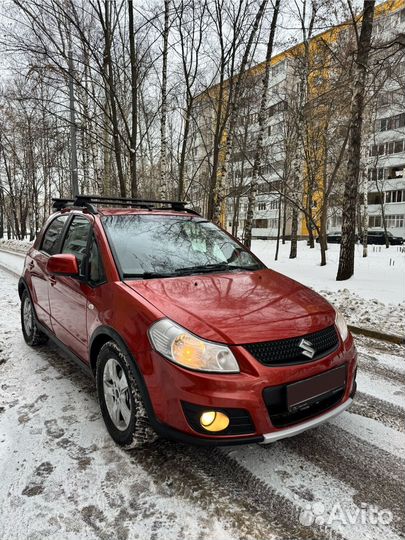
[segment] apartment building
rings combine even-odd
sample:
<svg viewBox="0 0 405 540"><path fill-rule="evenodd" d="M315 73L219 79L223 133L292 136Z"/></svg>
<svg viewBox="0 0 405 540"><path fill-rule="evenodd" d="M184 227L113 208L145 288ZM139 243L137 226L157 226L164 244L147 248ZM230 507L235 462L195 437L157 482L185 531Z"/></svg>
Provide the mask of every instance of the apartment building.
<svg viewBox="0 0 405 540"><path fill-rule="evenodd" d="M384 217L387 227L393 234L405 237L405 52L400 52L385 62L378 77L378 84L364 135L364 171L367 181L361 185L367 190L368 209L368 221L370 229L381 229ZM252 234L254 238L275 238L282 227L287 236L290 232L290 204L291 186L286 186L287 170L291 165L291 143L288 132L288 119L291 115L291 102L298 91L299 81L297 63L303 48L300 44L277 55L272 59L264 144L264 154L260 171ZM236 131L236 141L229 165L228 178L229 187L223 210L223 225L230 231L242 237L247 208L247 194L252 170L258 126L258 90L263 70L263 64L252 69L250 88L241 103ZM386 44L405 31L405 0L389 0L377 6L374 30L375 43ZM310 45L314 66L319 61L319 69L314 69L310 79L310 92L315 96L327 85L327 90L333 83L333 74L325 72L324 61L319 51L320 42L327 41L333 49L339 47L347 38L347 25L342 25L315 37ZM197 180L208 174L210 164L207 150L212 143L210 107L202 100L199 128L195 136L195 146L193 152L193 162L198 171ZM341 230L341 181L330 198L328 216L328 230L333 231ZM299 193L304 208L309 188L307 167L303 162ZM347 116L348 108L347 103L341 110L335 111L331 122L336 124L335 137L337 147L340 140L339 125ZM321 202L325 189L316 189L311 195L311 205L314 209L314 219L318 220L316 208ZM196 181L191 195L194 201L203 200L203 183ZM299 235L305 237L308 233L308 220L300 213ZM320 120L311 127L314 133L309 136L315 141L321 131L322 115ZM315 150L315 159L321 159L322 150ZM200 206L202 213L206 210L203 201Z"/></svg>

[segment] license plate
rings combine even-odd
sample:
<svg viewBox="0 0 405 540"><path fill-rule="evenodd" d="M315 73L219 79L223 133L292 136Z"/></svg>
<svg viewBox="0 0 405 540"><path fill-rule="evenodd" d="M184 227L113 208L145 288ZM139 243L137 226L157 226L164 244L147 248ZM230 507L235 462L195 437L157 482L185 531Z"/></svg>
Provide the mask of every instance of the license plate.
<svg viewBox="0 0 405 540"><path fill-rule="evenodd" d="M287 386L287 401L288 409L292 409L299 408L309 402L315 401L324 394L341 389L345 386L346 378L346 366L344 365L337 368L333 369L321 374L299 382L293 383Z"/></svg>

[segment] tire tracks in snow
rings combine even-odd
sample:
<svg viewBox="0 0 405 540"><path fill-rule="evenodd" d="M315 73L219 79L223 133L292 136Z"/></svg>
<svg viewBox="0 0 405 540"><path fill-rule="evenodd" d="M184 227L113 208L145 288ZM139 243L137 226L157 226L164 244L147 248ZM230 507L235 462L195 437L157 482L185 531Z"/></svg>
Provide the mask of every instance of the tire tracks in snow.
<svg viewBox="0 0 405 540"><path fill-rule="evenodd" d="M158 441L142 450L123 453L107 444L102 455L110 455L111 464L124 467L131 475L131 468L141 464L165 495L181 497L204 509L208 520L217 515L227 522L235 538L280 539L284 540L341 539L357 540L384 537L393 539L404 530L400 520L401 502L404 492L404 462L396 454L396 447L391 453L382 443L373 445L373 429L378 425L386 426L398 432L404 433L405 410L397 405L361 390L350 410L339 418L339 424L327 424L298 436L265 446L252 445L246 447L218 449L196 448L165 441ZM306 505L315 501L323 501L328 509L335 502L343 501L351 508L357 508L363 503L376 504L381 508L390 508L395 514L394 524L380 529L367 524L358 528L303 524L300 518ZM47 375L47 362L58 372L57 379L67 378L89 400L95 400L94 389L77 368L68 362L55 347L42 347L35 352L44 364L35 373L45 385L52 384L52 377ZM18 300L15 292L16 280L5 274L0 279L10 282L9 300L4 307L19 327ZM395 386L399 383L380 367L371 375ZM355 435L356 423L360 426L362 422L362 438ZM112 492L113 486L107 483L104 487L107 495ZM66 434L59 440L65 442L68 453L69 441ZM350 418L350 428L345 429L345 418ZM370 423L370 434L368 434L368 418L379 424ZM364 369L360 358L359 371ZM49 428L44 417L44 429Z"/></svg>
<svg viewBox="0 0 405 540"><path fill-rule="evenodd" d="M405 433L405 411L404 409L385 400L377 398L363 392L357 392L355 398L349 410L353 413L375 420L400 432Z"/></svg>

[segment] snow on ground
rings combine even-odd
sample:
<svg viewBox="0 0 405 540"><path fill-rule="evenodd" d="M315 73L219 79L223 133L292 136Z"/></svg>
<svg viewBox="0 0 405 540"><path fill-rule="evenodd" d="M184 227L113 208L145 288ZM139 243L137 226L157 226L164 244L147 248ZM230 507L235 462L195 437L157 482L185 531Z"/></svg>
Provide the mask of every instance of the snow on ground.
<svg viewBox="0 0 405 540"><path fill-rule="evenodd" d="M22 274L25 257L23 253L8 251L3 250L0 246L0 267L3 267L8 270L19 276Z"/></svg>
<svg viewBox="0 0 405 540"><path fill-rule="evenodd" d="M33 243L27 240L5 239L0 239L0 249L2 249L20 252L25 254L28 250L32 244Z"/></svg>
<svg viewBox="0 0 405 540"><path fill-rule="evenodd" d="M16 294L16 279L0 270L0 475L0 538L9 540L38 539L50 536L56 539L126 538L199 539L218 539L231 540L235 538L225 517L212 515L207 520L206 509L173 492L170 486L155 479L132 456L115 445L104 428L93 386L79 370L51 348L31 349L23 342L18 320L19 300Z"/></svg>
<svg viewBox="0 0 405 540"><path fill-rule="evenodd" d="M305 241L298 242L298 259L289 259L290 243L280 244L279 261L274 260L276 241L255 240L252 244L252 250L267 266L296 280L312 288L323 295L342 312L351 324L378 329L385 332L405 335L405 248L401 246L392 246L388 249L380 246L369 246L369 257L362 258L362 246L356 246L355 273L351 279L341 282L336 282L336 277L340 246L336 244L329 245L327 256L328 262L326 266L320 267L320 249L318 243L313 250L307 246Z"/></svg>
<svg viewBox="0 0 405 540"><path fill-rule="evenodd" d="M404 533L405 424L403 366L404 348L361 338L359 361L359 392L349 411L332 421L298 436L265 446L230 447L216 452L161 441L142 451L126 452L117 447L107 434L100 415L93 384L52 345L32 349L25 345L19 327L19 301L16 291L17 279L0 269L0 537L9 540L38 539L50 536L62 540L106 539L209 540L288 540L321 540L336 538L351 540L399 539ZM372 508L392 512L392 521L375 523L367 513ZM337 504L343 513L331 520ZM366 516L356 518L357 512L363 512Z"/></svg>

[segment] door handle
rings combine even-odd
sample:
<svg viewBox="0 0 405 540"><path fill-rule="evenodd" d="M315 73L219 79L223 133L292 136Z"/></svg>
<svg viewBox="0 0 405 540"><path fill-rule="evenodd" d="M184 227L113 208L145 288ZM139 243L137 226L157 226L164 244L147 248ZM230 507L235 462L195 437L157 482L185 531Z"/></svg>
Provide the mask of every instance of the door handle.
<svg viewBox="0 0 405 540"><path fill-rule="evenodd" d="M56 278L54 276L50 276L49 279L51 286L57 285L56 284Z"/></svg>

